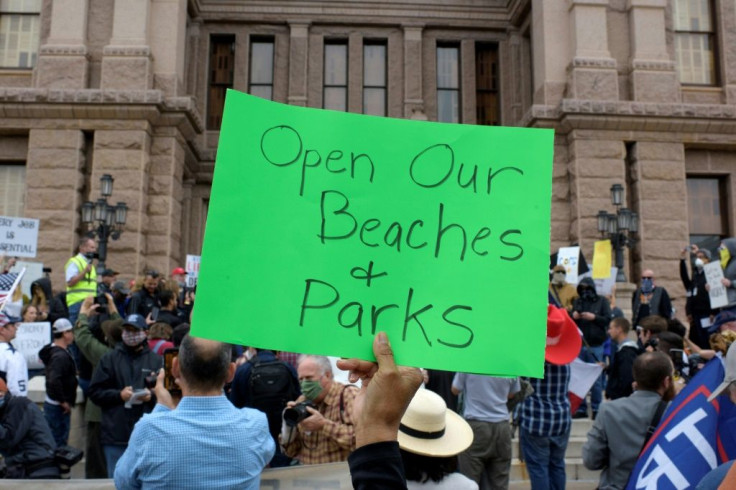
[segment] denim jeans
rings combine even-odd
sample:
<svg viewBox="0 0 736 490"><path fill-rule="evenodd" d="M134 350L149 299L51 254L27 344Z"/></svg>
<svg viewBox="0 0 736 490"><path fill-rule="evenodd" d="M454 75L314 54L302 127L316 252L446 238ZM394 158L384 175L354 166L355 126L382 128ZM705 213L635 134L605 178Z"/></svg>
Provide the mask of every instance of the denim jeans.
<svg viewBox="0 0 736 490"><path fill-rule="evenodd" d="M105 457L107 469L108 477L110 479L114 478L114 473L117 462L121 458L127 447L128 446L110 445L103 445L103 450Z"/></svg>
<svg viewBox="0 0 736 490"><path fill-rule="evenodd" d="M57 447L63 446L67 444L70 428L70 413L64 413L62 407L59 405L54 405L47 402L44 402L43 412L54 439Z"/></svg>
<svg viewBox="0 0 736 490"><path fill-rule="evenodd" d="M533 435L521 427L520 434L521 449L529 476L532 490L564 490L566 485L565 462L565 454L570 434L569 430L562 435L541 437Z"/></svg>
<svg viewBox="0 0 736 490"><path fill-rule="evenodd" d="M583 345L578 357L584 362L591 363L603 362L603 353L604 349L602 345L594 347L587 347ZM602 374L597 379L591 388L590 394L592 410L593 412L597 412L602 400L603 384L604 382ZM587 405L586 398L583 399L577 411L587 413Z"/></svg>

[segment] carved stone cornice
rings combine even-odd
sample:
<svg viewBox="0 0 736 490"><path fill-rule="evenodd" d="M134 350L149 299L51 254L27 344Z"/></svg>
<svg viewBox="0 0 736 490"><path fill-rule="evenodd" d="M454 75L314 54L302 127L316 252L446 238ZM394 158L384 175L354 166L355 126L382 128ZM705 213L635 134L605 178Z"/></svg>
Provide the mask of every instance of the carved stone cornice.
<svg viewBox="0 0 736 490"><path fill-rule="evenodd" d="M151 57L151 50L149 46L140 46L108 45L103 48L103 56L128 57Z"/></svg>
<svg viewBox="0 0 736 490"><path fill-rule="evenodd" d="M39 56L81 56L88 57L88 51L86 45L72 45L50 44L46 44L39 47Z"/></svg>
<svg viewBox="0 0 736 490"><path fill-rule="evenodd" d="M631 61L631 70L655 71L659 71L672 72L676 70L676 64L672 61L666 60L638 60L634 59L636 60Z"/></svg>
<svg viewBox="0 0 736 490"><path fill-rule="evenodd" d="M580 57L574 57L568 68L568 70L575 68L587 68L610 69L616 69L617 65L616 60L612 58L602 58Z"/></svg>

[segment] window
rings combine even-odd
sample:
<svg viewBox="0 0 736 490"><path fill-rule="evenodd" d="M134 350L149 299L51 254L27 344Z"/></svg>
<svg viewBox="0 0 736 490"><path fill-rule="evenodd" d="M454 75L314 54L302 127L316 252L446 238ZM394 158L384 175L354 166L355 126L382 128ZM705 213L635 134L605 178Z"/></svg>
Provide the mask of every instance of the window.
<svg viewBox="0 0 736 490"><path fill-rule="evenodd" d="M385 42L365 42L363 52L363 113L378 116L386 116L387 82L387 51Z"/></svg>
<svg viewBox="0 0 736 490"><path fill-rule="evenodd" d="M437 117L439 122L451 122L456 123L460 122L460 84L459 61L459 46L455 45L439 45L437 48Z"/></svg>
<svg viewBox="0 0 736 490"><path fill-rule="evenodd" d="M348 69L348 48L347 41L326 41L324 48L324 79L323 108L341 111L347 111L347 91Z"/></svg>
<svg viewBox="0 0 736 490"><path fill-rule="evenodd" d="M272 100L273 96L273 78L274 56L274 43L273 39L264 39L252 38L250 48L249 93L265 99Z"/></svg>
<svg viewBox="0 0 736 490"><path fill-rule="evenodd" d="M231 35L213 35L210 40L209 87L207 122L207 129L218 130L221 128L226 90L233 87L234 61L234 53L235 37Z"/></svg>
<svg viewBox="0 0 736 490"><path fill-rule="evenodd" d="M0 0L0 67L11 68L33 68L36 63L39 41L41 0Z"/></svg>
<svg viewBox="0 0 736 490"><path fill-rule="evenodd" d="M498 48L496 44L480 43L476 45L476 122L480 125L499 125L498 108L499 103L498 92L499 79L498 72Z"/></svg>
<svg viewBox="0 0 736 490"><path fill-rule="evenodd" d="M687 182L690 242L714 252L722 239L729 236L726 198L726 179L709 177L688 177Z"/></svg>
<svg viewBox="0 0 736 490"><path fill-rule="evenodd" d="M26 168L22 163L15 164L0 164L0 215L15 217L20 217L24 216L25 178Z"/></svg>
<svg viewBox="0 0 736 490"><path fill-rule="evenodd" d="M715 85L717 82L715 62L715 46L716 42L712 12L712 5L711 0L676 0L674 6L675 42L676 58L680 81L684 84Z"/></svg>

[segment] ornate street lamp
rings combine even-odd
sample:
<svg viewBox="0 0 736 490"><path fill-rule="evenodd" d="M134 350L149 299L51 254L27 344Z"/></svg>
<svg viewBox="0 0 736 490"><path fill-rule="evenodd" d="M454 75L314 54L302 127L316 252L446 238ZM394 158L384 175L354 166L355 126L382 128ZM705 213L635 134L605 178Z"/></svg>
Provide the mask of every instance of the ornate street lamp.
<svg viewBox="0 0 736 490"><path fill-rule="evenodd" d="M604 210L599 211L597 215L597 228L602 237L608 236L611 241L612 247L615 254L615 264L618 270L616 280L616 282L627 282L626 277L623 271L624 263L624 247L633 248L638 240L634 237L638 232L638 215L627 208L619 208L623 203L623 193L624 187L620 184L615 184L610 188L612 204L616 207L616 214L610 214Z"/></svg>
<svg viewBox="0 0 736 490"><path fill-rule="evenodd" d="M114 178L108 174L104 174L100 179L102 197L93 202L89 201L82 204L82 221L88 230L88 235L98 237L98 270L103 271L106 267L107 244L109 239L118 240L126 223L128 207L125 202L119 202L114 206L110 205L107 200L112 194Z"/></svg>

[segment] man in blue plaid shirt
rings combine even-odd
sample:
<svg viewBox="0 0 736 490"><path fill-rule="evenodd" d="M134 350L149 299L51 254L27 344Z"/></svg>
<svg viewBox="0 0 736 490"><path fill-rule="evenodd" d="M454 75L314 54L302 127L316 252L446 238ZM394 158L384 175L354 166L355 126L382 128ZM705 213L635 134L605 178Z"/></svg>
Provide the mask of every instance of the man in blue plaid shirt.
<svg viewBox="0 0 736 490"><path fill-rule="evenodd" d="M577 357L582 341L576 325L564 309L549 305L547 323L547 346L545 352L544 375L542 379L528 379L534 391L519 405L521 451L529 474L532 490L563 490L566 484L565 463L564 459L572 423L571 410L568 394L571 371L569 363Z"/></svg>

